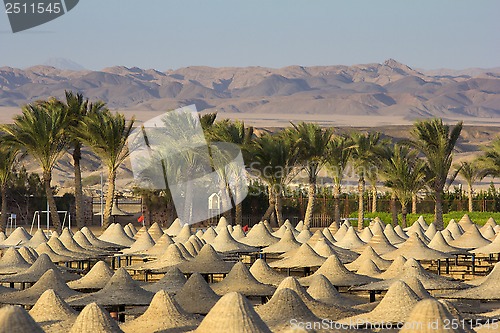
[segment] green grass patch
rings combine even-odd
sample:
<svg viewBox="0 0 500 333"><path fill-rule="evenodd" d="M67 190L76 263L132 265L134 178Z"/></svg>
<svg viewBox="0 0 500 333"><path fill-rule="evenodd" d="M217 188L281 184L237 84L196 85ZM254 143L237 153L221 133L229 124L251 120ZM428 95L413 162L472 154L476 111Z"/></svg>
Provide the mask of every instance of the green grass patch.
<svg viewBox="0 0 500 333"><path fill-rule="evenodd" d="M500 212L477 212L457 211L453 211L448 213L443 214L443 218L445 227L452 218L457 222L462 218L464 214L468 214L473 222L479 225L484 225L489 218L493 217L497 222L500 221ZM434 214L426 213L427 214L407 214L407 220L408 226L412 225L418 218L421 215L422 215L428 224L434 221ZM378 216L383 222L387 224L392 222L392 214L387 212L367 213L365 211L365 218L374 218ZM358 215L357 212L349 215L349 217L353 218L357 218ZM351 221L351 224L357 226L357 221ZM399 223L401 223L401 213L398 216ZM365 221L365 225L367 225L367 221Z"/></svg>

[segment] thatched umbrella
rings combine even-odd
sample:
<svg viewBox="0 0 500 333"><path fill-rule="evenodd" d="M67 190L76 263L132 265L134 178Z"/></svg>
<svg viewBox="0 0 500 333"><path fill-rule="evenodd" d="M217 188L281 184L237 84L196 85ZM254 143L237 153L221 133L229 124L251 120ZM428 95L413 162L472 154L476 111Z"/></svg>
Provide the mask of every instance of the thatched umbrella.
<svg viewBox="0 0 500 333"><path fill-rule="evenodd" d="M256 296L260 297L269 296L273 294L275 290L275 287L261 283L256 279L252 275L244 263L240 262L237 262L225 278L220 282L216 283L211 286L215 293L219 295L224 295L231 292L237 292L246 296Z"/></svg>
<svg viewBox="0 0 500 333"><path fill-rule="evenodd" d="M16 248L10 247L5 251L0 259L0 275L7 274L15 274L26 270L31 266L21 255Z"/></svg>
<svg viewBox="0 0 500 333"><path fill-rule="evenodd" d="M363 263L368 260L372 260L379 268L383 270L387 269L391 265L391 261L383 259L372 247L368 245L357 259L350 263L345 265L347 269L354 271L358 270Z"/></svg>
<svg viewBox="0 0 500 333"><path fill-rule="evenodd" d="M275 286L279 285L286 276L279 273L270 267L265 260L258 258L252 265L249 270L252 275L260 282L266 284Z"/></svg>
<svg viewBox="0 0 500 333"><path fill-rule="evenodd" d="M266 247L278 242L279 238L273 236L268 230L262 222L260 222L252 227L249 231L244 239L240 240L244 244L255 247Z"/></svg>
<svg viewBox="0 0 500 333"><path fill-rule="evenodd" d="M68 332L76 319L77 315L76 311L71 308L53 289L48 289L39 298L29 312L32 318L43 328L46 333L53 332Z"/></svg>
<svg viewBox="0 0 500 333"><path fill-rule="evenodd" d="M214 305L216 304L220 297L212 290L208 284L199 273L194 273L189 278L182 288L176 293L175 299L181 306L185 310L190 313L199 314L207 314Z"/></svg>
<svg viewBox="0 0 500 333"><path fill-rule="evenodd" d="M75 290L86 291L96 291L102 289L107 283L113 275L113 271L109 268L108 264L103 261L99 261L92 267L90 271L78 280L71 281L67 283L69 287Z"/></svg>
<svg viewBox="0 0 500 333"><path fill-rule="evenodd" d="M44 333L43 329L39 326L23 308L19 306L5 306L0 309L0 333Z"/></svg>
<svg viewBox="0 0 500 333"><path fill-rule="evenodd" d="M81 312L78 316L69 333L123 333L114 319L110 317L109 313L99 305L96 303L91 303L85 306Z"/></svg>
<svg viewBox="0 0 500 333"><path fill-rule="evenodd" d="M218 254L212 246L206 243L195 258L189 261L181 263L178 267L183 273L188 274L194 273L196 272L202 274L223 274L228 273L231 269L233 267L234 263L224 261L222 257Z"/></svg>
<svg viewBox="0 0 500 333"><path fill-rule="evenodd" d="M175 293L180 290L187 280L180 270L176 267L169 267L163 277L155 283L144 286L143 285L143 289L156 293L161 290L163 290L169 293Z"/></svg>

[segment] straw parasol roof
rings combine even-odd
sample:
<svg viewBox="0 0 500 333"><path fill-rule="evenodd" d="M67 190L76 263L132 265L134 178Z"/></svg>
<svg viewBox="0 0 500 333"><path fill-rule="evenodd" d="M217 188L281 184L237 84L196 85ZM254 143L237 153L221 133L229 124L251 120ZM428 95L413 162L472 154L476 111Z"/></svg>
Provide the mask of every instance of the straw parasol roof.
<svg viewBox="0 0 500 333"><path fill-rule="evenodd" d="M205 244L198 254L195 258L189 261L181 263L178 267L183 273L188 274L194 273L196 272L202 274L227 273L230 271L234 264L230 262L225 262L219 254L215 250L210 244Z"/></svg>
<svg viewBox="0 0 500 333"><path fill-rule="evenodd" d="M124 254L130 254L145 251L151 248L155 245L155 242L151 236L148 231L146 231L139 236L131 246L132 247L122 250L123 255Z"/></svg>
<svg viewBox="0 0 500 333"><path fill-rule="evenodd" d="M42 229L37 229L32 238L28 241L24 243L25 246L29 246L33 248L35 248L39 245L48 241L48 239Z"/></svg>
<svg viewBox="0 0 500 333"><path fill-rule="evenodd" d="M456 239L461 236L464 232L464 231L461 226L457 223L456 223L454 219L451 219L445 229L450 231L454 239Z"/></svg>
<svg viewBox="0 0 500 333"><path fill-rule="evenodd" d="M424 234L428 239L432 239L436 233L437 231L437 229L433 221L429 226L427 230L426 230Z"/></svg>
<svg viewBox="0 0 500 333"><path fill-rule="evenodd" d="M145 313L133 320L128 321L121 325L121 329L125 332L134 332L152 333L161 331L162 332L166 331L174 333L175 332L184 332L195 329L201 321L200 318L194 315L186 313L175 300L175 299L163 290L159 290L155 295Z"/></svg>
<svg viewBox="0 0 500 333"><path fill-rule="evenodd" d="M296 236L296 240L301 243L305 243L306 242L311 238L313 234L312 233L309 229L305 229L305 228Z"/></svg>
<svg viewBox="0 0 500 333"><path fill-rule="evenodd" d="M390 242L385 235L383 231L377 231L366 245L363 246L356 249L356 251L360 253L368 246L372 247L374 251L381 255L392 251L396 250L396 246L395 248Z"/></svg>
<svg viewBox="0 0 500 333"><path fill-rule="evenodd" d="M217 237L217 233L213 227L208 227L201 237L201 239L209 243L213 242L213 240Z"/></svg>
<svg viewBox="0 0 500 333"><path fill-rule="evenodd" d="M189 253L191 259L192 258L197 255L198 251L192 242L188 240L189 241L184 242L183 245L187 252Z"/></svg>
<svg viewBox="0 0 500 333"><path fill-rule="evenodd" d="M394 227L394 231L395 231L397 235L404 239L407 239L408 237L408 236L405 232L401 227L400 225L396 225L396 227Z"/></svg>
<svg viewBox="0 0 500 333"><path fill-rule="evenodd" d="M340 227L340 223L336 222L338 221L333 221L328 227L329 230L333 233L337 232Z"/></svg>
<svg viewBox="0 0 500 333"><path fill-rule="evenodd" d="M158 240L154 246L144 251L140 252L140 253L150 257L152 257L156 258L160 256L167 250L168 246L174 243L172 239L169 235L165 233Z"/></svg>
<svg viewBox="0 0 500 333"><path fill-rule="evenodd" d="M159 238L163 236L164 232L160 226L157 222L154 222L148 230L147 230L155 242L158 241Z"/></svg>
<svg viewBox="0 0 500 333"><path fill-rule="evenodd" d="M490 226L488 225L481 227L480 231L483 237L489 240L492 240L496 235L495 230Z"/></svg>
<svg viewBox="0 0 500 333"><path fill-rule="evenodd" d="M190 225L186 224L181 229L173 239L175 242L179 243L183 243L187 241L192 234L191 231Z"/></svg>
<svg viewBox="0 0 500 333"><path fill-rule="evenodd" d="M0 278L0 282L25 283L34 283L38 281L42 276L46 272L51 269L56 270L60 273L62 278L66 281L76 280L81 277L77 274L71 273L61 270L50 260L49 256L45 254L41 254L33 264L28 269L23 272L11 275L4 276Z"/></svg>
<svg viewBox="0 0 500 333"><path fill-rule="evenodd" d="M385 227L385 225L378 216L374 218L370 223L369 229L370 229L373 235L379 232L383 232Z"/></svg>
<svg viewBox="0 0 500 333"><path fill-rule="evenodd" d="M73 236L68 228L64 228L61 234L58 238L65 247L70 251L90 256L94 256L95 257L101 254L103 253L101 251L97 251L94 249L86 249L76 242ZM50 244L50 239L48 243Z"/></svg>
<svg viewBox="0 0 500 333"><path fill-rule="evenodd" d="M341 295L328 279L321 274L315 276L307 290L308 294L317 301L321 302L328 305L332 305L351 306L359 304Z"/></svg>
<svg viewBox="0 0 500 333"><path fill-rule="evenodd" d="M171 236L175 236L179 233L182 228L184 224L179 218L176 218L165 232L166 233Z"/></svg>
<svg viewBox="0 0 500 333"><path fill-rule="evenodd" d="M0 303L7 304L32 305L35 304L39 297L48 289L52 289L62 298L66 298L80 294L68 287L58 271L53 269L50 269L40 277L40 278L32 287L22 290L0 295Z"/></svg>
<svg viewBox="0 0 500 333"><path fill-rule="evenodd" d="M25 227L17 227L5 240L1 242L1 245L6 246L17 246L24 243L28 242L32 237L24 228Z"/></svg>
<svg viewBox="0 0 500 333"><path fill-rule="evenodd" d="M126 247L130 247L134 243L134 239L127 236L123 229L122 225L115 223L110 225L102 235L98 238L103 241L120 245Z"/></svg>
<svg viewBox="0 0 500 333"><path fill-rule="evenodd" d="M462 218L460 219L458 223L462 228L465 231L474 224L470 218L468 214L464 214Z"/></svg>
<svg viewBox="0 0 500 333"><path fill-rule="evenodd" d="M224 228L219 230L216 238L210 243L217 252L226 253L241 253L256 252L260 249L252 246L249 246L235 240L231 235L227 228Z"/></svg>
<svg viewBox="0 0 500 333"><path fill-rule="evenodd" d="M362 275L360 275L350 272L341 262L337 256L334 255L329 257L317 271L313 274L307 277L299 279L300 283L303 285L310 285L315 276L321 274L325 276L334 286L352 286L366 284L375 281L379 281L377 279Z"/></svg>
<svg viewBox="0 0 500 333"><path fill-rule="evenodd" d="M373 324L387 323L403 323L405 321L415 305L421 300L408 285L402 281L399 280L394 282L378 305L370 312L343 319L339 320L339 323L350 324L361 326Z"/></svg>
<svg viewBox="0 0 500 333"><path fill-rule="evenodd" d="M230 225L226 218L223 216L221 217L220 217L219 221L215 228L215 230L218 234L222 229L228 229L226 228Z"/></svg>
<svg viewBox="0 0 500 333"><path fill-rule="evenodd" d="M334 238L338 241L342 239L348 231L349 227L346 223L343 223L336 232L337 233L333 234Z"/></svg>
<svg viewBox="0 0 500 333"><path fill-rule="evenodd" d="M397 234L392 225L391 224L387 224L383 232L391 244L398 244L404 242L406 239Z"/></svg>
<svg viewBox="0 0 500 333"><path fill-rule="evenodd" d="M224 295L210 311L194 332L201 333L217 333L221 332L230 333L271 333L268 327L256 312L252 306L245 297L238 293L234 292Z"/></svg>
<svg viewBox="0 0 500 333"><path fill-rule="evenodd" d="M472 252L470 253L490 254L500 253L500 237L498 234L493 241L489 244L482 247L477 248L469 252Z"/></svg>
<svg viewBox="0 0 500 333"><path fill-rule="evenodd" d="M232 292L237 292L247 296L269 296L273 294L275 290L275 287L261 283L252 275L244 263L240 262L237 262L225 278L220 282L216 283L211 286L215 293L222 295Z"/></svg>
<svg viewBox="0 0 500 333"><path fill-rule="evenodd" d="M249 231L246 236L241 242L247 245L257 247L265 247L277 243L279 240L279 238L273 236L268 230L262 222L260 222L253 226Z"/></svg>
<svg viewBox="0 0 500 333"><path fill-rule="evenodd" d="M296 230L300 232L303 230L304 225L304 221L302 220L300 220L295 227Z"/></svg>
<svg viewBox="0 0 500 333"><path fill-rule="evenodd" d="M265 260L258 258L252 265L249 270L252 275L260 282L266 284L275 286L279 285L285 276L279 273L270 267Z"/></svg>
<svg viewBox="0 0 500 333"><path fill-rule="evenodd" d="M366 244L366 243L361 240L352 226L350 226L343 238L336 243L335 244L336 246L347 249L354 249L359 248Z"/></svg>
<svg viewBox="0 0 500 333"><path fill-rule="evenodd" d="M431 294L425 289L422 283L418 278L414 276L409 276L411 277L406 277L404 281L417 295L421 299L432 298Z"/></svg>
<svg viewBox="0 0 500 333"><path fill-rule="evenodd" d="M428 245L429 248L442 252L452 254L466 254L467 252L466 250L449 245L448 243L443 236L441 231L436 231L436 232L431 241Z"/></svg>
<svg viewBox="0 0 500 333"><path fill-rule="evenodd" d="M357 259L350 263L345 265L347 269L354 271L358 270L363 263L368 260L372 260L376 265L379 268L383 270L387 269L391 265L391 261L383 259L379 254L376 253L372 247L368 245Z"/></svg>
<svg viewBox="0 0 500 333"><path fill-rule="evenodd" d="M241 225L240 224L236 224L238 225L235 225L231 234L234 239L239 241L242 242L242 240L246 238L246 235Z"/></svg>
<svg viewBox="0 0 500 333"><path fill-rule="evenodd" d="M487 300L500 300L500 289L498 285L498 281L500 281L500 262L496 263L493 269L483 281L478 285L474 287L467 289L452 292L438 296L443 298L458 299L464 299Z"/></svg>
<svg viewBox="0 0 500 333"><path fill-rule="evenodd" d="M423 216L421 215L420 215L416 222L418 222L423 229L424 231L428 229L428 225Z"/></svg>
<svg viewBox="0 0 500 333"><path fill-rule="evenodd" d="M175 266L187 261L180 249L181 244L171 244L163 254L156 260L146 262L132 265L125 267L129 270L155 270L162 271L168 267Z"/></svg>
<svg viewBox="0 0 500 333"><path fill-rule="evenodd" d="M7 238L5 232L1 231L0 232L0 244Z"/></svg>
<svg viewBox="0 0 500 333"><path fill-rule="evenodd" d="M314 251L321 256L326 258L332 255L337 255L342 262L345 263L354 261L359 255L356 252L338 247L332 244L325 238L320 238L313 247Z"/></svg>
<svg viewBox="0 0 500 333"><path fill-rule="evenodd" d="M72 251L67 248L61 241L58 237L56 237L52 236L46 244L50 246L57 254L71 258L71 261L85 260L90 258L94 256L87 253L81 253Z"/></svg>
<svg viewBox="0 0 500 333"><path fill-rule="evenodd" d="M48 289L39 298L29 312L30 316L43 328L45 332L68 332L77 317L77 313L52 289Z"/></svg>
<svg viewBox="0 0 500 333"><path fill-rule="evenodd" d="M434 299L426 299L417 303L409 315L406 321L408 323L398 332L403 333L467 333L462 327L462 325L450 325L450 323L458 322L457 320L442 303Z"/></svg>
<svg viewBox="0 0 500 333"><path fill-rule="evenodd" d="M373 261L374 260L368 259L363 262L360 266L357 271L357 274L365 275L367 276L374 277L378 276L381 272L381 271Z"/></svg>
<svg viewBox="0 0 500 333"><path fill-rule="evenodd" d="M127 235L128 236L132 238L136 238L134 237L135 233L131 230L130 225L130 223L126 225L125 224L124 231Z"/></svg>
<svg viewBox="0 0 500 333"><path fill-rule="evenodd" d="M370 240L373 236L373 234L370 228L364 228L362 232L359 234L359 238L364 242L366 243L370 241Z"/></svg>
<svg viewBox="0 0 500 333"><path fill-rule="evenodd" d="M56 263L63 262L67 262L74 261L75 259L66 255L61 255L57 253L46 243L42 243L36 248L36 252L40 255L45 254L49 256L50 260Z"/></svg>
<svg viewBox="0 0 500 333"><path fill-rule="evenodd" d="M110 317L109 313L99 305L95 303L91 303L84 307L84 308L78 316L76 320L69 333L123 333L114 319Z"/></svg>
<svg viewBox="0 0 500 333"><path fill-rule="evenodd" d="M287 218L281 227L278 230L272 233L273 236L280 238L282 238L286 230L290 230L296 237L299 233L293 226Z"/></svg>
<svg viewBox="0 0 500 333"><path fill-rule="evenodd" d="M81 306L89 304L93 302L106 306L121 305L132 305L149 305L154 294L141 288L137 282L131 278L127 271L123 268L119 268L109 280L104 287L104 288L94 293L87 294L82 296L78 296L68 299L68 303L73 306Z"/></svg>
<svg viewBox="0 0 500 333"><path fill-rule="evenodd" d="M116 248L125 247L127 246L122 246L118 244L98 239L89 228L85 227L83 227L80 231L87 239L92 245L98 248L108 249L109 248ZM78 232L74 234L76 235Z"/></svg>
<svg viewBox="0 0 500 333"><path fill-rule="evenodd" d="M92 250L100 252L101 254L107 252L104 248L100 248L96 246L94 246L82 232L81 230L78 230L73 236L74 241L83 248L88 250Z"/></svg>
<svg viewBox="0 0 500 333"><path fill-rule="evenodd" d="M290 229L286 229L283 234L281 238L278 242L266 247L262 249L262 252L267 253L284 253L294 249L298 249L301 245L295 238L294 234L293 233Z"/></svg>
<svg viewBox="0 0 500 333"><path fill-rule="evenodd" d="M450 245L461 248L466 249L474 249L482 247L487 245L492 242L482 236L478 228L475 224L472 224L467 226L468 227L463 230L467 230L461 236L450 242Z"/></svg>
<svg viewBox="0 0 500 333"><path fill-rule="evenodd" d="M23 246L18 249L19 254L30 264L32 264L35 262L39 255L38 254L35 250L29 247Z"/></svg>
<svg viewBox="0 0 500 333"><path fill-rule="evenodd" d="M183 273L176 267L169 267L161 279L154 283L143 286L143 289L156 293L161 290L163 290L169 293L175 293L182 288L182 287L187 281Z"/></svg>
<svg viewBox="0 0 500 333"><path fill-rule="evenodd" d="M208 284L199 273L194 273L189 278L181 289L176 294L175 299L181 306L185 310L190 313L201 314L207 314L214 305L216 304L220 297L212 290Z"/></svg>
<svg viewBox="0 0 500 333"><path fill-rule="evenodd" d="M294 268L315 267L319 267L325 262L326 258L319 255L311 248L309 244L305 243L300 246L300 247L292 256L273 262L269 265L274 268Z"/></svg>
<svg viewBox="0 0 500 333"><path fill-rule="evenodd" d="M337 241L333 235L329 228L323 228L322 231L323 236L329 241L329 242L334 243Z"/></svg>
<svg viewBox="0 0 500 333"><path fill-rule="evenodd" d="M0 333L44 333L43 329L39 326L23 308L19 306L7 306L0 308Z"/></svg>
<svg viewBox="0 0 500 333"><path fill-rule="evenodd" d="M450 241L454 240L454 239L451 232L449 230L445 229L441 231L441 233L443 237L447 242L449 244Z"/></svg>
<svg viewBox="0 0 500 333"><path fill-rule="evenodd" d="M26 270L31 266L21 255L15 247L11 247L4 251L3 255L0 259L0 274L15 274Z"/></svg>
<svg viewBox="0 0 500 333"><path fill-rule="evenodd" d="M113 275L113 271L109 268L108 264L103 261L98 261L91 269L89 272L82 277L80 279L68 282L67 285L71 288L75 290L98 290L103 288Z"/></svg>
<svg viewBox="0 0 500 333"><path fill-rule="evenodd" d="M414 258L418 260L434 260L446 258L451 258L452 255L435 250L430 248L421 240L419 236L415 234L411 234L408 240L401 244L398 249L384 254L382 257L388 260L392 260L401 255L408 259L409 258Z"/></svg>
<svg viewBox="0 0 500 333"><path fill-rule="evenodd" d="M400 255L394 259L389 267L382 273L378 276L378 278L383 279L389 279L394 278L400 275L403 268L407 260L404 256Z"/></svg>
<svg viewBox="0 0 500 333"><path fill-rule="evenodd" d="M283 288L276 291L270 300L266 304L256 307L256 311L273 332L279 332L291 327L291 320L294 319L298 322L308 322L312 323L321 321L318 317L316 317L296 292L288 288Z"/></svg>

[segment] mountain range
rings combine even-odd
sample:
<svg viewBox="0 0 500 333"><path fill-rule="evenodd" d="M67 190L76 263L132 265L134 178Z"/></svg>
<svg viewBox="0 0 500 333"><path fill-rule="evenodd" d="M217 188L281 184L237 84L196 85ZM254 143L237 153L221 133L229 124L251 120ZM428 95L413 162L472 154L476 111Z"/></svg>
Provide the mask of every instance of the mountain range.
<svg viewBox="0 0 500 333"><path fill-rule="evenodd" d="M199 110L238 113L275 114L367 115L396 116L411 119L423 117L500 117L500 68L457 71L443 69L431 71L417 70L394 60L390 59L382 63L347 66L291 66L277 69L260 67L233 67L217 68L197 66L165 71L117 66L98 71L57 69L51 66L37 66L21 69L6 67L0 67L0 106L17 107L30 102L52 96L62 98L65 90L79 91L91 100L103 100L110 108L118 110L141 110L164 111L184 105L196 104Z"/></svg>

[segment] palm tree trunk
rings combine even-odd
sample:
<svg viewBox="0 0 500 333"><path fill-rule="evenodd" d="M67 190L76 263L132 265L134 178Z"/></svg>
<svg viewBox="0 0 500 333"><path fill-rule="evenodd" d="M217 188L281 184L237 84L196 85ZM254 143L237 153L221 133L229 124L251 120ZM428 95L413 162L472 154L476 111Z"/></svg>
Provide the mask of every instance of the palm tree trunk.
<svg viewBox="0 0 500 333"><path fill-rule="evenodd" d="M335 222L340 224L340 200L341 190L340 185L335 185L334 188L334 195L333 193L334 201L334 218Z"/></svg>
<svg viewBox="0 0 500 333"><path fill-rule="evenodd" d="M468 187L468 211L471 212L473 211L473 189L471 184L469 184Z"/></svg>
<svg viewBox="0 0 500 333"><path fill-rule="evenodd" d="M398 225L398 214L396 204L396 198L397 198L395 193L394 190L391 194L390 204L392 219L392 226L395 227Z"/></svg>
<svg viewBox="0 0 500 333"><path fill-rule="evenodd" d="M5 232L7 224L8 219L7 212L8 207L7 202L7 185L5 184L1 186L1 197L2 203L1 207L0 226L0 232Z"/></svg>
<svg viewBox="0 0 500 333"><path fill-rule="evenodd" d="M364 227L364 200L365 182L364 177L360 177L358 183L358 230L362 230Z"/></svg>
<svg viewBox="0 0 500 333"><path fill-rule="evenodd" d="M407 226L407 204L405 203L403 204L402 202L402 228L406 228Z"/></svg>
<svg viewBox="0 0 500 333"><path fill-rule="evenodd" d="M278 188L275 192L275 210L277 222L279 227L281 227L283 224L284 223L282 211L282 195L279 189Z"/></svg>
<svg viewBox="0 0 500 333"><path fill-rule="evenodd" d="M415 192L412 196L412 214L417 214L417 195Z"/></svg>
<svg viewBox="0 0 500 333"><path fill-rule="evenodd" d="M275 211L275 200L274 191L271 185L268 187L269 197L269 206L266 211L262 218L262 221L269 220L267 221L271 222L270 218L272 213Z"/></svg>
<svg viewBox="0 0 500 333"><path fill-rule="evenodd" d="M314 178L315 179L310 179L308 189L308 202L305 214L304 226L308 229L310 228L310 225L312 221L314 206L315 206L316 184L316 179Z"/></svg>
<svg viewBox="0 0 500 333"><path fill-rule="evenodd" d="M106 196L103 223L102 229L105 230L104 229L108 228L112 221L112 210L114 197L115 185L116 175L116 171L112 170L109 170L108 175L108 188Z"/></svg>
<svg viewBox="0 0 500 333"><path fill-rule="evenodd" d="M49 206L50 214L54 228L57 232L61 233L61 226L60 219L58 214L57 207L51 186L51 173L49 172L44 172L43 175L43 180L46 193L47 199Z"/></svg>
<svg viewBox="0 0 500 333"><path fill-rule="evenodd" d="M186 190L184 208L184 212L183 222L187 224L191 224L193 220L193 193L194 189L191 182L187 181L189 182L186 182ZM228 219L224 214L229 224L231 224L232 220L230 215ZM229 209L228 212L231 212L231 209Z"/></svg>
<svg viewBox="0 0 500 333"><path fill-rule="evenodd" d="M241 201L235 204L235 224L238 225L242 225L242 216L243 210L242 203ZM240 193L235 193L235 196L234 196L238 201L239 199ZM239 187L237 185L235 188L235 191L239 191Z"/></svg>
<svg viewBox="0 0 500 333"><path fill-rule="evenodd" d="M75 187L75 204L76 224L78 229L80 229L86 225L84 218L83 211L83 194L82 181L80 161L81 159L81 147L79 143L77 143L74 148L73 155L72 153L74 163Z"/></svg>
<svg viewBox="0 0 500 333"><path fill-rule="evenodd" d="M437 190L439 191L435 191L435 217L436 229L439 230L443 230L444 228L443 215L443 210L442 206L443 200L443 194L442 190Z"/></svg>
<svg viewBox="0 0 500 333"><path fill-rule="evenodd" d="M375 185L372 185L372 213L376 213L377 211L377 189Z"/></svg>

